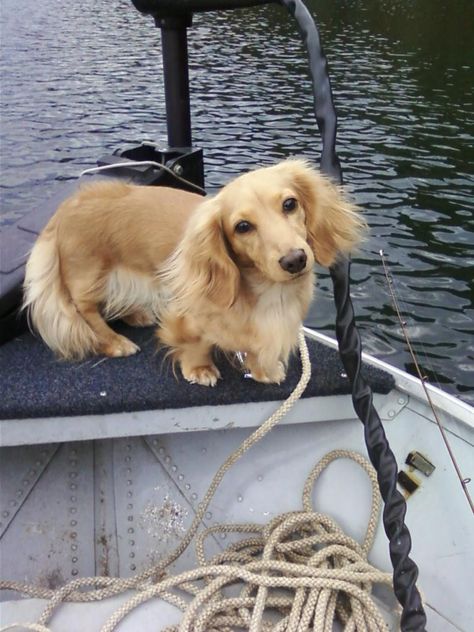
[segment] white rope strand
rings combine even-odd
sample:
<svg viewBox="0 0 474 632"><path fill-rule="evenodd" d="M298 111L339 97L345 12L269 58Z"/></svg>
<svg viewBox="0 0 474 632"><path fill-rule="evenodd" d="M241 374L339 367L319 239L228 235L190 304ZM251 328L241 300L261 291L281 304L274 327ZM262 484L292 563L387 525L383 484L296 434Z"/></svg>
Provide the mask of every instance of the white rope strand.
<svg viewBox="0 0 474 632"><path fill-rule="evenodd" d="M193 188L201 195L206 195L206 191L201 187L197 185L193 182L181 176L175 171L163 163L149 160L140 161L136 161L126 160L128 161L114 163L109 165L105 165L89 168L82 171L79 176L90 175L116 169L133 167L134 166L149 166L164 170L176 179L184 184Z"/></svg>

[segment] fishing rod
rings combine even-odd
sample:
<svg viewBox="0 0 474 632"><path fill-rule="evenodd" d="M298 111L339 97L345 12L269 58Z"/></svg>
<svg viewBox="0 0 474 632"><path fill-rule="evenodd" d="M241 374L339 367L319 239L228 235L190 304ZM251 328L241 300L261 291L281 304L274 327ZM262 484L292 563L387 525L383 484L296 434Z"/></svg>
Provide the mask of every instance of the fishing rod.
<svg viewBox="0 0 474 632"><path fill-rule="evenodd" d="M408 333L407 324L403 318L401 312L395 289L393 277L389 270L389 266L382 248L379 252L388 289L407 347L423 389L429 406L432 412L437 425L448 453L472 512L474 513L474 503L467 486L472 479L463 477L462 473L451 446L448 439L447 434L442 424L428 388L427 389L428 380L427 376L423 374Z"/></svg>

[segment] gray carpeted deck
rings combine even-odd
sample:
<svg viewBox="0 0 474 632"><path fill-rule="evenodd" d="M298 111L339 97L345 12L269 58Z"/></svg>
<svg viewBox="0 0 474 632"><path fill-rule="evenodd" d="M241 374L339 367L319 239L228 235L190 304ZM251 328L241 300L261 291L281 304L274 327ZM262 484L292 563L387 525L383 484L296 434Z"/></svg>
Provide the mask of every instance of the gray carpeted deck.
<svg viewBox="0 0 474 632"><path fill-rule="evenodd" d="M0 419L71 416L187 407L205 405L218 405L260 401L280 400L288 396L296 384L301 372L299 357L291 359L286 381L281 385L263 385L245 377L223 357L218 357L217 362L223 377L213 389L187 383L181 376L175 377L162 349L158 351L153 328L136 329L118 323L116 328L139 344L143 351L129 358L109 359L98 357L76 363L57 361L43 342L30 333L26 333L0 347ZM350 393L350 386L337 352L309 339L308 343L312 364L312 377L303 397L323 396ZM393 379L387 373L366 365L363 373L375 392L388 393L393 386Z"/></svg>

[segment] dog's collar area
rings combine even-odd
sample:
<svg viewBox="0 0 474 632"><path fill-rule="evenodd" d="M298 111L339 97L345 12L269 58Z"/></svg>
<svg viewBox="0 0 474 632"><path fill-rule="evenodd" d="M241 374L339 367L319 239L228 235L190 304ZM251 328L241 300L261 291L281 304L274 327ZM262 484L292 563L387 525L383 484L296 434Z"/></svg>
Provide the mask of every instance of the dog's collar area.
<svg viewBox="0 0 474 632"><path fill-rule="evenodd" d="M237 351L234 354L235 360L244 378L249 379L253 379L252 373L249 371L245 365L246 353L247 352Z"/></svg>

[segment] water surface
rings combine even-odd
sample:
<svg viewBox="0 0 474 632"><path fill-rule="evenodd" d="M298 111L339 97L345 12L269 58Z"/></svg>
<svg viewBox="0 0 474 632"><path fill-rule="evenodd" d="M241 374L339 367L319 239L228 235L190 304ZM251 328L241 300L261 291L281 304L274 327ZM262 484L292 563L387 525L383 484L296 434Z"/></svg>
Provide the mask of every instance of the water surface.
<svg viewBox="0 0 474 632"><path fill-rule="evenodd" d="M415 0L324 0L308 3L319 23L329 64L339 121L338 146L347 186L370 224L370 235L352 264L353 298L365 349L403 368L413 369L384 279L379 252L384 249L412 341L424 372L444 388L474 403L473 280L473 139L474 135L471 26L474 22L474 5L471 1ZM128 0L70 3L50 0L2 0L1 225L12 223L53 191L55 180L74 178L101 155L126 144L150 140L165 144L166 134L159 33L152 20L139 14ZM194 142L205 149L207 187L216 188L240 171L296 154L318 161L320 143L315 123L305 54L295 25L281 7L269 7L196 16L189 35ZM319 298L308 324L332 333L334 320L331 285L324 270L319 271Z"/></svg>

